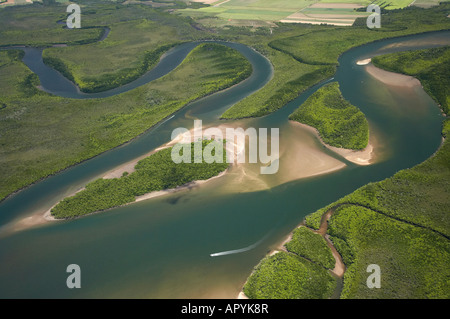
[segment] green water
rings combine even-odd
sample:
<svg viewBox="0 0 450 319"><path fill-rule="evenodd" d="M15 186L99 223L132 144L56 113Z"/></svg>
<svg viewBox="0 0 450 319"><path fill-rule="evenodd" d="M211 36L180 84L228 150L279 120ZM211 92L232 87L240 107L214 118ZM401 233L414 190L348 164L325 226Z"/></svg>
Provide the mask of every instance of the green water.
<svg viewBox="0 0 450 319"><path fill-rule="evenodd" d="M389 87L370 77L356 61L371 55L409 48L408 41L413 41L413 48L434 46L429 39L440 39L449 42L449 33L438 32L382 41L351 50L340 57L340 65L334 79L339 81L344 97L363 111L369 120L372 134L376 135L380 155L376 164L369 166L357 166L328 151L324 152L346 163L346 168L333 173L279 184L276 176L268 177L269 190L249 191L256 182L249 179L238 185L231 174L194 188L71 221L56 222L14 233L7 233L8 224L27 216L37 210L45 211L62 197L115 166L147 152L167 141L173 128L180 126L192 127L192 118L199 118L210 124L224 124L217 119L225 109L270 78L270 65L253 55L253 62L261 73L235 91L228 90L196 102L156 129L128 144L38 183L10 198L0 204L0 222L4 227L0 239L0 297L61 298L79 297L162 298L235 298L248 275L264 255L278 244L306 215L369 182L383 179L404 168L411 167L429 157L438 147L441 141L440 131L442 118L436 104L420 88L410 89ZM280 142L289 145L289 139L293 139L287 120L288 115L321 85L317 85L275 113L261 118L238 121L239 125L257 127L280 127ZM66 266L74 263L81 267L81 289L67 289L66 284ZM241 249L250 248L240 253L211 257L212 253ZM405 43L400 47L384 48L393 43ZM284 162L281 156L280 167L293 164ZM316 140L316 148L323 149Z"/></svg>

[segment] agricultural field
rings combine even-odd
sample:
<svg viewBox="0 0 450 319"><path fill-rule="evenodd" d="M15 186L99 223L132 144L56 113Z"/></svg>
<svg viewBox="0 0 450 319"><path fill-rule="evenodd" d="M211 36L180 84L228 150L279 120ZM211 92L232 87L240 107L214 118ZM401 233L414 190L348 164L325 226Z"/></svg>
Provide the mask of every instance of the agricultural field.
<svg viewBox="0 0 450 319"><path fill-rule="evenodd" d="M448 2L448 0L415 0L411 5L423 8L427 8L440 5L439 4L439 3L444 2Z"/></svg>
<svg viewBox="0 0 450 319"><path fill-rule="evenodd" d="M200 2L210 6L198 9L181 9L177 11L184 15L190 15L200 23L211 26L238 25L261 26L268 25L272 27L274 22L311 24L324 24L342 26L352 26L357 17L367 17L370 13L365 12L364 8L373 2L386 10L400 9L411 5L416 5L424 7L434 6L439 3L435 0L379 0L375 1L363 0L324 0L316 1L312 0L292 1L290 0L276 1L276 7L273 1L267 0L257 0L247 1L237 0L201 1L199 0L195 2Z"/></svg>
<svg viewBox="0 0 450 319"><path fill-rule="evenodd" d="M231 0L229 1L218 1L205 8L195 9L186 9L178 10L179 13L191 16L195 19L201 19L210 18L206 21L213 24L214 20L223 20L230 24L231 24L236 20L248 23L250 26L252 22L262 25L261 22L271 22L279 21L297 12L315 2L310 0L303 1L289 0L277 1L275 6L273 1L267 0L244 1L242 0Z"/></svg>

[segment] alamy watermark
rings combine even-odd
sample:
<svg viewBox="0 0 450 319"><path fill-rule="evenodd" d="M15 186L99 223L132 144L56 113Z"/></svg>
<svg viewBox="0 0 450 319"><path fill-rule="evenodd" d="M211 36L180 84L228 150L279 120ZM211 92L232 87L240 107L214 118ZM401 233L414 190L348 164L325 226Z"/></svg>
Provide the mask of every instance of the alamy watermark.
<svg viewBox="0 0 450 319"><path fill-rule="evenodd" d="M66 281L66 284L69 289L77 288L81 288L81 270L79 265L75 264L71 264L67 266L66 271L67 273L71 273L68 277Z"/></svg>
<svg viewBox="0 0 450 319"><path fill-rule="evenodd" d="M268 138L268 128L260 128L257 130L251 127L244 130L243 128L224 128L225 132L221 129L217 127L211 127L204 130L203 129L201 120L194 120L194 126L193 133L187 129L182 127L174 129L170 138L174 141L180 140L172 148L171 156L174 163L191 163L193 158L194 163L224 163L224 142L225 140L226 160L229 163L246 163L246 149L248 144L248 163L260 163L265 164L260 167L260 174L275 174L279 168L279 128L270 128L270 139ZM196 142L204 140L213 140L203 148L202 143L194 143L194 154L192 154L190 142ZM269 145L270 147L270 156L269 153Z"/></svg>
<svg viewBox="0 0 450 319"><path fill-rule="evenodd" d="M71 13L68 17L66 21L67 28L71 29L76 28L81 28L81 9L79 5L77 4L69 4L66 10L67 13Z"/></svg>
<svg viewBox="0 0 450 319"><path fill-rule="evenodd" d="M381 10L379 6L375 4L370 4L367 8L366 12L374 12L370 15L369 15L366 21L366 23L367 27L371 29L376 28L381 28Z"/></svg>
<svg viewBox="0 0 450 319"><path fill-rule="evenodd" d="M376 288L381 288L381 269L379 265L375 264L369 264L366 270L368 273L372 273L367 277L366 283L367 287L371 289Z"/></svg>

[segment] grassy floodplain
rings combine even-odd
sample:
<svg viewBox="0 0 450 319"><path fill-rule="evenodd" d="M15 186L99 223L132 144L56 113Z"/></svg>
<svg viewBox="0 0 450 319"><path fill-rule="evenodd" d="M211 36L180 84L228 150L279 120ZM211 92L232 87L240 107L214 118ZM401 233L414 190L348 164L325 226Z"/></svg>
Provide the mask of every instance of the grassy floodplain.
<svg viewBox="0 0 450 319"><path fill-rule="evenodd" d="M163 11L159 11L148 6L136 5L122 6L124 5L89 5L89 10L83 10L83 26L89 28L109 28L109 33L107 38L100 42L92 43L88 45L51 48L46 49L43 54L45 63L54 67L78 85L83 92L97 92L107 90L130 82L149 70L158 62L160 57L172 47L183 42L196 40L202 34L189 24L190 19L180 19Z"/></svg>
<svg viewBox="0 0 450 319"><path fill-rule="evenodd" d="M210 44L203 44L194 49L177 69L164 77L128 92L104 99L74 100L52 96L36 89L39 79L16 57L22 53L0 52L1 62L0 85L2 92L0 101L5 107L0 110L1 177L1 198L39 179L119 145L137 136L193 100L231 86L241 81L251 74L251 65L240 53L222 45ZM187 83L186 78L192 79Z"/></svg>
<svg viewBox="0 0 450 319"><path fill-rule="evenodd" d="M83 44L95 42L103 36L103 28L93 27L69 30L62 28L64 27L56 22L67 17L61 6L45 6L38 3L33 5L7 7L0 9L0 46L24 45L33 46L48 46L54 44ZM36 15L37 10L40 14Z"/></svg>
<svg viewBox="0 0 450 319"><path fill-rule="evenodd" d="M172 39L177 39L176 30L171 27L162 26L149 20L128 21L114 24L107 38L103 41L79 47L75 50L71 47L62 47L46 49L43 54L44 62L58 70L79 86L81 91L89 93L103 91L128 83L142 75L156 64L163 53L173 46L181 42ZM132 30L140 30L137 32L129 32Z"/></svg>
<svg viewBox="0 0 450 319"><path fill-rule="evenodd" d="M61 219L73 218L123 205L135 201L136 197L156 191L175 188L197 180L206 180L217 175L226 169L229 165L226 161L226 153L223 147L223 142L213 141L203 141L191 143L191 163L174 163L171 156L172 148L168 148L161 150L150 156L138 162L133 173L125 174L121 178L107 179L98 179L88 184L84 190L71 197L66 198L59 203L51 210L51 214L56 218ZM195 143L202 143L202 152L209 148L209 152L213 157L218 150L222 149L222 163L218 162L208 163L203 158L201 163L194 163L194 155Z"/></svg>
<svg viewBox="0 0 450 319"><path fill-rule="evenodd" d="M342 97L338 82L332 82L319 89L302 104L294 113L290 115L289 119L312 126L318 130L320 136L325 143L336 147L357 150L363 149L368 145L369 135L369 125L364 115L357 107L352 105Z"/></svg>

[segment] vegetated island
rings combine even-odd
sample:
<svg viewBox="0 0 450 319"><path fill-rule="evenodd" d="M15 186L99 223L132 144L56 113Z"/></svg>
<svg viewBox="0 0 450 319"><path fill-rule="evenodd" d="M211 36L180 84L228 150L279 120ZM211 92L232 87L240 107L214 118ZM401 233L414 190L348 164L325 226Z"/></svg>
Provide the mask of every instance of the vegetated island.
<svg viewBox="0 0 450 319"><path fill-rule="evenodd" d="M450 286L447 281L450 276L448 265L450 258L450 223L447 215L450 203L450 143L448 138L450 133L450 121L447 117L443 124L442 134L444 141L440 148L431 158L412 168L399 171L394 176L379 182L367 184L349 195L307 216L304 222L305 226L315 230L325 227L325 232L341 257L346 269L343 279L343 287L340 295L335 297L355 299L360 298L450 298ZM302 298L310 295L311 290L324 298L330 297L330 290L322 288L330 284L330 278L323 275L320 283L310 281L312 271L302 264L314 263L323 254L323 250L315 248L310 255L303 253L303 261L293 262L298 259L297 252L292 250L265 257L255 269L242 289L249 298L278 298L283 291L294 291L284 298ZM422 78L433 80L432 73L446 68L446 59L440 59L441 50L429 49L416 51L386 55L389 59L378 57L379 61L395 61L401 57L410 61L409 68L419 69L423 59L412 60L412 56L438 54L436 60L430 58L428 65L433 66L423 70ZM381 271L381 289L368 289L366 282L368 275L367 266L374 263L379 264ZM448 101L449 95L448 85L437 86L436 96L444 96ZM296 229L286 247L293 247L297 245Z"/></svg>
<svg viewBox="0 0 450 319"><path fill-rule="evenodd" d="M125 172L122 177L109 179L100 178L88 184L84 189L72 196L64 199L51 209L52 216L57 219L68 219L78 217L135 202L139 196L145 195L149 198L148 194L159 191L173 189L180 186L186 186L195 181L209 179L225 171L228 167L223 142L212 140L205 140L191 143L191 163L175 163L172 158L172 147L163 149L139 161L135 167L135 171L129 174ZM204 156L199 164L194 162L196 143L202 143L203 154L210 154L213 158L217 155L223 160L215 162L206 161Z"/></svg>
<svg viewBox="0 0 450 319"><path fill-rule="evenodd" d="M333 82L324 86L311 95L296 111L289 116L290 120L305 124L316 129L319 137L323 144L352 162L362 165L369 164L371 159L372 147L369 143L369 125L364 115L359 109L348 102L342 95L340 91L338 82Z"/></svg>

